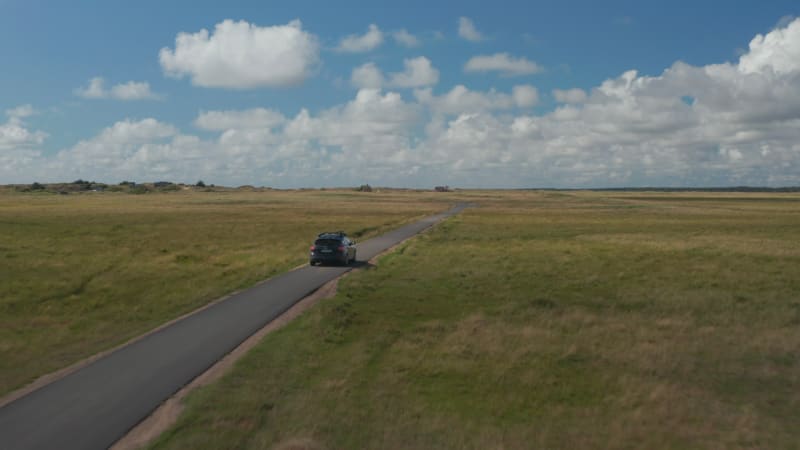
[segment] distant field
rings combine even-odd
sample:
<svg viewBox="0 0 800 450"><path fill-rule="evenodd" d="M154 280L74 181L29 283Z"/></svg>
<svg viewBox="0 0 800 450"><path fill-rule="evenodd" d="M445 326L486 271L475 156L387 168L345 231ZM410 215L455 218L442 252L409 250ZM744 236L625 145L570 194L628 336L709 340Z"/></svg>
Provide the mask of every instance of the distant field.
<svg viewBox="0 0 800 450"><path fill-rule="evenodd" d="M324 301L291 324L268 337L218 383L190 395L186 414L152 448L585 448L794 448L800 440L800 237L800 196L793 194L656 194L532 192L471 192L458 196L480 204L384 256L376 267L347 276L334 299Z"/></svg>
<svg viewBox="0 0 800 450"><path fill-rule="evenodd" d="M416 218L447 208L446 194L403 192L359 193L348 191L180 192L133 195L117 193L85 193L71 196L36 193L21 194L6 190L0 194L0 394L6 393L46 374L125 341L230 292L307 262L307 248L318 231L342 229L359 238L366 238Z"/></svg>

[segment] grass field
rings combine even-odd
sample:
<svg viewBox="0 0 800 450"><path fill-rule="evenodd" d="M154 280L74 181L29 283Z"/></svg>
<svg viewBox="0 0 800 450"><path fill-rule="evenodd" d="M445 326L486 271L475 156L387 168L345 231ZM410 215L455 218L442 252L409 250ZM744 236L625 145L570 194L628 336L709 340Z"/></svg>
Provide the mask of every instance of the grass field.
<svg viewBox="0 0 800 450"><path fill-rule="evenodd" d="M347 191L181 192L141 195L88 193L77 195L21 194L6 190L0 194L0 395L97 352L116 345L235 290L307 262L307 249L318 231L341 228L360 239L374 235L408 221L448 207L444 197L432 194L404 192L359 193Z"/></svg>
<svg viewBox="0 0 800 450"><path fill-rule="evenodd" d="M650 194L534 192L475 192L458 195L480 205L401 246L372 268L349 275L340 283L337 297L322 302L294 322L267 337L220 382L195 392L178 424L152 445L154 449L246 448L796 448L800 439L800 236L800 196L788 194Z"/></svg>

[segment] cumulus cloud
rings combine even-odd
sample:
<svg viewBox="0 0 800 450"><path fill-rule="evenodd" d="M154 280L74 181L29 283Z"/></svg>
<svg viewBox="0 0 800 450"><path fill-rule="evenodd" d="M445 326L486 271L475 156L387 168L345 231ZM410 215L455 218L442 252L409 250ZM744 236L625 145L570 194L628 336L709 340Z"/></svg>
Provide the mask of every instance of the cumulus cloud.
<svg viewBox="0 0 800 450"><path fill-rule="evenodd" d="M430 90L417 92L419 101L458 117L429 126L425 145L438 155L470 155L466 158L442 157L452 172L466 171L479 183L482 173L491 173L493 178L484 181L488 186L502 174L508 179L528 179L527 184L543 186L708 185L750 184L755 185L800 184L800 77L791 57L794 47L793 27L800 26L799 20L789 24L754 40L750 52L741 57L739 64L713 64L699 67L677 62L658 76L644 76L633 70L605 81L588 93L578 89L553 91L557 101L566 104L543 116L523 115L513 116L493 115L492 109L509 108L510 100L497 92L479 93L460 87L441 97L430 96Z"/></svg>
<svg viewBox="0 0 800 450"><path fill-rule="evenodd" d="M140 82L128 81L130 82L114 85L110 91L110 97L121 100L157 99L161 97L153 93L150 89L149 83L145 82Z"/></svg>
<svg viewBox="0 0 800 450"><path fill-rule="evenodd" d="M436 97L430 88L416 90L414 94L418 102L427 106L435 113L453 115L511 109L517 107L525 108L533 106L538 102L538 91L534 87L527 85L521 85L513 88L512 94L506 94L492 89L487 92L473 91L462 85L458 85L445 94Z"/></svg>
<svg viewBox="0 0 800 450"><path fill-rule="evenodd" d="M404 60L404 72L390 74L389 85L394 87L409 88L419 87L433 85L437 83L439 79L439 71L432 65L430 60L423 56Z"/></svg>
<svg viewBox="0 0 800 450"><path fill-rule="evenodd" d="M41 153L38 148L42 145L47 137L47 134L41 131L33 131L25 124L24 119L38 113L29 103L5 111L7 118L6 123L0 123L0 178L6 183L27 183L40 178L39 168L42 162Z"/></svg>
<svg viewBox="0 0 800 450"><path fill-rule="evenodd" d="M563 94L562 100L575 101L545 116L522 118L515 124L517 133L544 149L543 157L557 154L558 168L565 169L565 176L575 184L615 185L660 184L664 185L797 184L800 178L790 172L797 169L800 131L800 79L794 75L783 76L770 69L761 74L745 73L733 64L721 64L698 67L679 62L655 77L641 76L635 71L626 72L617 78L605 81L589 95ZM533 158L528 161L547 166L547 159Z"/></svg>
<svg viewBox="0 0 800 450"><path fill-rule="evenodd" d="M284 123L286 119L280 112L263 108L255 108L246 110L213 111L201 112L195 120L195 125L199 128L211 131L222 131L232 129L270 129L278 126Z"/></svg>
<svg viewBox="0 0 800 450"><path fill-rule="evenodd" d="M512 96L516 105L521 108L527 108L535 106L538 102L539 98L538 91L535 87L528 85L519 85L513 87Z"/></svg>
<svg viewBox="0 0 800 450"><path fill-rule="evenodd" d="M537 105L539 94L533 85L518 85L507 91L479 91L459 85L437 96L431 87L416 88L411 98L374 88L361 88L349 102L319 111L304 109L285 120L280 113L266 109L202 112L195 122L198 127L217 133L206 140L181 133L174 126L151 119L122 121L60 153L48 167L61 178L99 178L94 174L104 174L111 179L213 179L219 183L288 186L373 184L407 186L429 186L444 183L468 187L594 187L627 186L800 185L800 73L784 57L793 50L795 20L760 37L737 62L696 66L678 61L655 76L631 70L603 81L590 90L569 89L552 91L559 105L542 115L525 109ZM1 174L11 153L16 173L22 171L35 154L18 150L1 152ZM15 108L6 122L35 134L21 123L28 108ZM33 150L44 137L28 137L17 140ZM367 64L364 72L380 73L376 66Z"/></svg>
<svg viewBox="0 0 800 450"><path fill-rule="evenodd" d="M130 100L156 100L161 98L161 96L152 92L149 83L131 81L112 86L111 89L105 89L105 80L101 77L95 77L91 79L86 87L78 88L74 90L75 95L89 99L105 99Z"/></svg>
<svg viewBox="0 0 800 450"><path fill-rule="evenodd" d="M582 103L587 100L587 95L585 91L581 89L577 88L564 90L554 89L553 91L553 95L556 100L561 103Z"/></svg>
<svg viewBox="0 0 800 450"><path fill-rule="evenodd" d="M305 109L286 125L286 134L292 138L315 139L323 139L329 143L345 141L352 138L368 139L387 134L394 135L418 118L418 111L416 107L403 101L400 95L393 92L383 93L376 89L360 89L353 100L342 106L329 109L324 111L317 117L311 117Z"/></svg>
<svg viewBox="0 0 800 450"><path fill-rule="evenodd" d="M512 57L507 53L498 53L493 55L486 55L476 56L470 59L466 64L464 68L465 72L486 72L493 71L501 73L504 76L517 76L535 74L543 70L538 64L523 57L517 58Z"/></svg>
<svg viewBox="0 0 800 450"><path fill-rule="evenodd" d="M29 104L25 104L5 111L7 118L6 123L0 123L0 150L6 151L17 149L29 149L42 144L47 136L47 134L41 131L31 131L22 120L36 114L36 110Z"/></svg>
<svg viewBox="0 0 800 450"><path fill-rule="evenodd" d="M90 80L88 86L81 88L76 88L74 91L75 95L85 98L95 99L106 98L108 97L108 91L104 87L104 79L101 77L95 77Z"/></svg>
<svg viewBox="0 0 800 450"><path fill-rule="evenodd" d="M102 153L104 146L114 147L118 145L138 144L153 141L151 140L175 136L178 132L174 126L155 120L157 119L150 118L137 121L128 119L117 122L112 126L105 129L95 138L86 141L82 141L72 149L73 151L94 153L98 152Z"/></svg>
<svg viewBox="0 0 800 450"><path fill-rule="evenodd" d="M769 70L781 75L800 72L800 20L795 19L763 36L759 34L752 39L749 45L749 51L740 57L739 68L743 73L760 73Z"/></svg>
<svg viewBox="0 0 800 450"><path fill-rule="evenodd" d="M418 106L403 101L400 94L362 88L350 102L314 114L304 109L288 121L275 111L256 109L237 111L213 111L200 113L195 125L220 134L211 140L181 133L171 125L152 119L121 121L90 138L60 152L50 164L50 173L63 178L86 177L98 179L94 174L101 173L107 181L126 179L145 180L165 179L178 180L212 179L229 184L308 185L311 178L324 185L337 184L348 178L375 182L387 174L398 172L399 156L410 147L412 128L419 119Z"/></svg>
<svg viewBox="0 0 800 450"><path fill-rule="evenodd" d="M143 179L151 180L162 179L185 170L193 156L197 157L199 145L186 145L187 139L182 137L175 127L152 118L140 120L125 120L117 122L90 139L83 140L71 147L60 151L49 165L48 170L62 178L97 178L98 173L107 181L127 179ZM187 179L191 179L195 175L186 173Z"/></svg>
<svg viewBox="0 0 800 450"><path fill-rule="evenodd" d="M404 101L398 93L391 92L383 93L375 89L363 89L358 91L354 99L344 105L326 110L315 116L303 109L285 128L285 145L297 152L299 162L312 160L316 168L310 170L317 176L329 179L328 183L338 183L333 180L365 180L371 182L380 182L390 176L401 176L409 173L409 154L412 144L414 126L420 121L420 110L418 106Z"/></svg>
<svg viewBox="0 0 800 450"><path fill-rule="evenodd" d="M178 33L174 49L162 48L159 54L161 66L168 76L179 78L189 75L193 84L199 86L238 89L265 87L282 87L300 84L310 76L319 59L318 43L315 36L303 30L301 22L296 20L284 25L262 27L243 21L225 20L215 26L213 34L204 29L194 33Z"/></svg>
<svg viewBox="0 0 800 450"><path fill-rule="evenodd" d="M356 68L352 71L351 78L351 84L357 88L380 89L384 83L384 78L382 73L378 67L373 63L370 62Z"/></svg>
<svg viewBox="0 0 800 450"><path fill-rule="evenodd" d="M397 43L404 46L410 48L417 47L421 44L418 38L404 29L393 32L392 36Z"/></svg>
<svg viewBox="0 0 800 450"><path fill-rule="evenodd" d="M374 23L368 26L368 31L363 35L350 35L342 39L336 49L341 52L356 53L368 52L376 48L382 44L384 39L382 31Z"/></svg>
<svg viewBox="0 0 800 450"><path fill-rule="evenodd" d="M373 63L367 63L354 69L351 75L351 84L357 88L378 89L385 85L390 87L405 88L414 88L433 85L437 83L439 79L439 71L432 64L430 60L424 57L419 57L404 60L404 70L401 72L390 73L387 81L380 69Z"/></svg>
<svg viewBox="0 0 800 450"><path fill-rule="evenodd" d="M472 20L466 17L460 17L459 22L458 33L460 37L469 41L476 42L484 40L485 38L482 33L477 30Z"/></svg>

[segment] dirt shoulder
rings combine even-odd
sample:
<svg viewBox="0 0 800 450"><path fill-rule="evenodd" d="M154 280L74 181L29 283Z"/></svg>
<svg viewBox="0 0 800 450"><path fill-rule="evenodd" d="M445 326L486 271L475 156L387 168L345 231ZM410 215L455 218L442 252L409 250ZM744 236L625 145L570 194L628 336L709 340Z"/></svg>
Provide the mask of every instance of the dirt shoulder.
<svg viewBox="0 0 800 450"><path fill-rule="evenodd" d="M288 323L321 300L334 297L340 277L327 283L295 304L289 309L244 341L237 347L210 368L164 402L147 418L131 430L111 447L112 450L131 450L141 448L164 432L177 420L184 408L183 399L194 390L218 380L242 357L268 334L280 328Z"/></svg>
<svg viewBox="0 0 800 450"><path fill-rule="evenodd" d="M212 383L222 377L237 361L262 340L265 336L289 323L301 314L324 299L332 298L336 295L338 283L341 278L355 271L374 266L379 258L386 254L390 253L408 240L404 240L370 259L367 264L348 272L325 284L309 295L299 301L282 314L244 341L231 352L164 402L145 419L132 429L122 438L113 445L109 450L135 450L143 447L156 438L175 423L184 409L183 400L194 390ZM430 230L426 229L421 234Z"/></svg>

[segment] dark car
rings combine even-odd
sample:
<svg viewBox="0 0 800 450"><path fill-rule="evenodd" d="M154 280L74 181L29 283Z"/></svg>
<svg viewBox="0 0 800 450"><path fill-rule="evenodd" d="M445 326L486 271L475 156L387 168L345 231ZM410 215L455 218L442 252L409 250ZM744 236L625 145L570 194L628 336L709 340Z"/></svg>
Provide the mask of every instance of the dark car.
<svg viewBox="0 0 800 450"><path fill-rule="evenodd" d="M330 232L320 233L314 243L310 248L310 257L309 262L312 266L317 264L326 263L336 263L346 265L356 260L356 242L348 238L344 232L339 231L337 232Z"/></svg>

